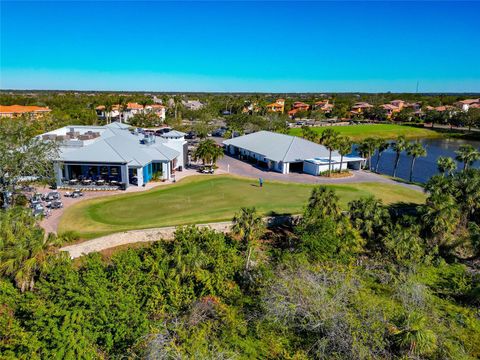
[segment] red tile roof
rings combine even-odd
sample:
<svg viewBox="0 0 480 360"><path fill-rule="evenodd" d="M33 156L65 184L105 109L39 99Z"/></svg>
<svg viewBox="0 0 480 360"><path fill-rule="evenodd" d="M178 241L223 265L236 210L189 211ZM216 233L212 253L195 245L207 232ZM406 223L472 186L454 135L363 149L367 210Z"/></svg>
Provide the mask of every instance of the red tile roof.
<svg viewBox="0 0 480 360"><path fill-rule="evenodd" d="M0 113L5 114L17 114L41 112L49 112L52 110L47 107L32 106L12 105L0 105Z"/></svg>

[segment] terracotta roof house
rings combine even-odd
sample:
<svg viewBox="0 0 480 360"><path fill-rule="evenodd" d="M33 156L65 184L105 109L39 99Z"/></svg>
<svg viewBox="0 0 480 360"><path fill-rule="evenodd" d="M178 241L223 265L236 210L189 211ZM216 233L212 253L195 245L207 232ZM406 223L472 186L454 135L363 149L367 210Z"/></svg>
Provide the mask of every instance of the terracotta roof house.
<svg viewBox="0 0 480 360"><path fill-rule="evenodd" d="M50 113L52 110L47 107L32 106L12 105L0 105L0 117L4 117L13 118L18 117L23 115L27 115L31 118L37 119L41 117L46 114Z"/></svg>
<svg viewBox="0 0 480 360"><path fill-rule="evenodd" d="M283 113L284 112L285 100L283 99L277 99L275 102L267 105L267 111L272 112L279 112Z"/></svg>
<svg viewBox="0 0 480 360"><path fill-rule="evenodd" d="M396 107L400 110L405 106L406 102L402 100L393 100L389 102L391 103L390 104Z"/></svg>
<svg viewBox="0 0 480 360"><path fill-rule="evenodd" d="M372 108L374 106L366 102L358 102L354 104L351 109L351 113L356 114L364 113L362 112L366 109Z"/></svg>
<svg viewBox="0 0 480 360"><path fill-rule="evenodd" d="M480 98L476 98L478 99L467 99L456 102L454 105L460 108L464 111L468 111L470 107L472 107L476 108L472 105L480 104Z"/></svg>
<svg viewBox="0 0 480 360"><path fill-rule="evenodd" d="M387 111L386 112L388 118L391 118L393 114L400 111L401 109L401 107L396 106L390 103L391 104L384 104L380 106ZM402 106L403 108L403 104L402 102Z"/></svg>
<svg viewBox="0 0 480 360"><path fill-rule="evenodd" d="M451 111L455 109L453 106L449 106L447 105L445 106L439 106L435 107L429 106L426 107L426 110L433 111L443 112L446 111Z"/></svg>
<svg viewBox="0 0 480 360"><path fill-rule="evenodd" d="M292 109L297 109L301 111L306 111L310 109L310 105L299 101L293 102Z"/></svg>

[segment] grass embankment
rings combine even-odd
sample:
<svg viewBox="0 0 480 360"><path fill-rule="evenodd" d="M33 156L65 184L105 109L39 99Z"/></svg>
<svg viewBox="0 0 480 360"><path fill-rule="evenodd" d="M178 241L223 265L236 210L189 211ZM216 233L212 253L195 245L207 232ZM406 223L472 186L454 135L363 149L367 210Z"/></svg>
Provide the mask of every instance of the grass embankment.
<svg viewBox="0 0 480 360"><path fill-rule="evenodd" d="M335 126L329 127L312 127L312 129L320 135L326 128L332 128L337 131L342 135L350 137L354 141L360 141L368 137L375 137L385 139L395 139L397 136L402 135L409 139L422 138L429 138L442 137L442 134L434 130L419 127L389 124L363 124L361 125ZM290 135L298 136L302 135L302 128L292 128L289 132Z"/></svg>
<svg viewBox="0 0 480 360"><path fill-rule="evenodd" d="M111 233L129 230L197 223L204 223L228 220L242 207L255 206L261 214L267 215L273 212L280 214L300 213L314 185L274 182L267 181L262 189L258 187L256 180L229 176L199 177L188 178L178 183L142 193L127 194L83 201L67 209L60 222L59 232L72 230L78 232L83 239L92 238ZM376 196L386 203L401 202L409 202L422 203L425 198L422 193L400 186L381 183L359 183L344 185L328 185L328 187L335 190L344 206L351 200L370 195Z"/></svg>

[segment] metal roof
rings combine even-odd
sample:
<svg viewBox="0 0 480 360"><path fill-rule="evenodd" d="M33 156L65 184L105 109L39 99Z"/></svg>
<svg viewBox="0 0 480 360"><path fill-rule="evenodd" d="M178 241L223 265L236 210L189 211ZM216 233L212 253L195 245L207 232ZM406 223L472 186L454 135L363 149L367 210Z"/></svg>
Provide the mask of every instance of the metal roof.
<svg viewBox="0 0 480 360"><path fill-rule="evenodd" d="M330 152L326 147L298 137L277 133L266 131L260 131L254 133L223 141L224 145L232 145L261 155L270 160L286 162L300 162L306 159L328 157ZM341 155L337 151L333 151L331 156L337 156Z"/></svg>
<svg viewBox="0 0 480 360"><path fill-rule="evenodd" d="M60 155L58 160L76 162L96 162L129 164L129 166L142 167L153 161L171 161L181 154L168 146L168 140L156 137L153 138L153 142L146 144L139 142L145 138L142 134L132 134L128 129L128 125L121 124L113 125L113 123L103 127L71 126L55 130L49 133L61 134L73 129L82 133L92 130L100 130L100 136L90 141L85 141L81 146L69 146L65 143L61 144L59 151Z"/></svg>
<svg viewBox="0 0 480 360"><path fill-rule="evenodd" d="M186 133L175 130L172 130L168 132L161 135L161 137L166 138L180 138L185 136L186 134Z"/></svg>

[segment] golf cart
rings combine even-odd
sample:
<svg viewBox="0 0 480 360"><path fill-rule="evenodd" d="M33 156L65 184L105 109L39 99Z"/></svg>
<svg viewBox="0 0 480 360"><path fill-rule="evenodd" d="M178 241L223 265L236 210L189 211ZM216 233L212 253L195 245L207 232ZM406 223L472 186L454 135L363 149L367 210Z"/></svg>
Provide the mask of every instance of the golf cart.
<svg viewBox="0 0 480 360"><path fill-rule="evenodd" d="M203 174L214 174L214 170L213 165L205 165L200 168L199 172Z"/></svg>

